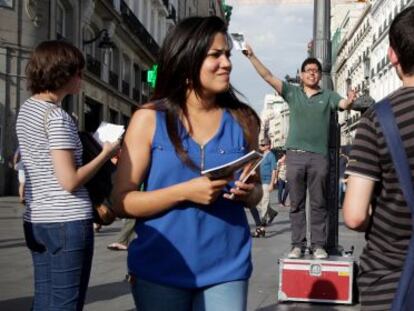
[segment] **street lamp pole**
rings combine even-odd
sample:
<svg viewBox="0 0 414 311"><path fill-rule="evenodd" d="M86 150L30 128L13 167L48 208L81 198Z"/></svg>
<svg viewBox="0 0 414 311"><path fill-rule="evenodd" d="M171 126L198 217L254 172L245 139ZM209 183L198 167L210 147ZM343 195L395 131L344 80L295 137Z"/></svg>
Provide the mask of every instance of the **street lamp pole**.
<svg viewBox="0 0 414 311"><path fill-rule="evenodd" d="M319 59L322 65L322 87L326 89L333 89L333 86L331 76L331 49L330 26L330 0L314 0L314 10L313 49L313 56Z"/></svg>
<svg viewBox="0 0 414 311"><path fill-rule="evenodd" d="M338 181L339 159L340 137L340 127L338 123L338 119L337 112L331 113L329 145L329 174L327 182L327 206L328 210L327 229L327 249L330 254L339 254L338 239ZM321 63L322 67L322 87L326 89L333 89L333 85L331 77L331 59L330 12L330 0L314 0L314 17L313 50L313 57L317 58Z"/></svg>

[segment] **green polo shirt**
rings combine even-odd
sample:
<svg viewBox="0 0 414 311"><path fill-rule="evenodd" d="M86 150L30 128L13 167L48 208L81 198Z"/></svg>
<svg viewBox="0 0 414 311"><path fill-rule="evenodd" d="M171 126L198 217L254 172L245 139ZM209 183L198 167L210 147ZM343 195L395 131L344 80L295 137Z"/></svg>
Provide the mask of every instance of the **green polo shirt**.
<svg viewBox="0 0 414 311"><path fill-rule="evenodd" d="M287 149L298 149L307 151L327 155L328 151L328 143L330 116L331 111L339 108L339 103L342 98L338 93L329 90L323 89L309 98L305 93L303 88L283 82L282 93L281 95L289 105L290 117L290 123L286 146Z"/></svg>

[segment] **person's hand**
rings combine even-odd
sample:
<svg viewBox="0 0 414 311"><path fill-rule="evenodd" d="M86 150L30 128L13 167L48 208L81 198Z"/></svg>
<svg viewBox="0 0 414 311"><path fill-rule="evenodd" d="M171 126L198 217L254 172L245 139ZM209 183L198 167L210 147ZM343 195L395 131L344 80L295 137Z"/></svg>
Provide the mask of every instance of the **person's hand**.
<svg viewBox="0 0 414 311"><path fill-rule="evenodd" d="M223 197L230 200L238 200L246 202L248 200L249 196L255 187L256 183L241 182L243 181L239 180L235 182L235 187L231 188L229 192L224 194L223 193Z"/></svg>
<svg viewBox="0 0 414 311"><path fill-rule="evenodd" d="M102 153L108 158L110 158L117 154L120 148L120 140L118 140L112 143L106 141L102 147Z"/></svg>
<svg viewBox="0 0 414 311"><path fill-rule="evenodd" d="M231 188L229 192L224 194L223 197L227 199L234 200L240 200L246 202L249 198L249 196L255 187L257 183L251 181L256 179L256 172L251 170L254 164L251 163L245 167L238 181L235 182L235 187Z"/></svg>
<svg viewBox="0 0 414 311"><path fill-rule="evenodd" d="M190 180L186 183L184 188L186 192L185 196L187 200L197 203L206 205L210 204L216 200L221 193L223 189L233 178L232 176L224 179L212 180L205 176L201 176Z"/></svg>
<svg viewBox="0 0 414 311"><path fill-rule="evenodd" d="M246 43L245 45L245 49L242 50L242 52L246 57L250 59L254 54L252 49L250 45Z"/></svg>
<svg viewBox="0 0 414 311"><path fill-rule="evenodd" d="M274 184L271 183L269 186L269 192L272 192L274 189Z"/></svg>

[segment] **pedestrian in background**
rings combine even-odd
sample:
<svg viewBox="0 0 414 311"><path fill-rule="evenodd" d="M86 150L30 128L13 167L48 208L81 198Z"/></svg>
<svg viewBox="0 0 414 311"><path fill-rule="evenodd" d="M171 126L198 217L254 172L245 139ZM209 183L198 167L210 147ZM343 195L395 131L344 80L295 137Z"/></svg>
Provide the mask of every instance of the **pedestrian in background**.
<svg viewBox="0 0 414 311"><path fill-rule="evenodd" d="M346 173L349 175L343 208L345 224L352 229L366 232L365 237L367 243L360 257L358 282L361 298L361 310L391 310L391 306L403 268L409 244L412 237L412 216L402 192L390 153L388 149L374 109L370 108L365 113L359 122ZM390 46L388 50L388 58L402 81L403 86L387 97L390 103L411 169L411 176L414 176L414 49L414 7L409 7L397 15L391 24L389 31Z"/></svg>
<svg viewBox="0 0 414 311"><path fill-rule="evenodd" d="M19 198L19 202L21 203L25 203L25 193L24 195L25 189L25 175L23 162L21 158L21 156L20 147L18 147L15 152L14 154L13 161L13 166L16 171L17 171L18 177L19 189L18 187Z"/></svg>
<svg viewBox="0 0 414 311"><path fill-rule="evenodd" d="M114 192L115 207L121 216L137 217L136 228L137 238L133 240L128 249L128 265L131 277L131 288L137 309L141 311L178 310L246 310L248 280L252 272L250 231L244 210L244 205L255 205L260 200L261 192L260 181L254 177L246 183L232 182L237 176L214 180L200 175L200 171L232 161L257 148L259 125L259 118L249 106L240 102L230 84L230 73L232 66L230 60L231 40L228 35L226 23L217 16L204 17L191 17L183 20L167 34L159 55L157 80L152 101L134 114L126 134L118 168ZM137 191L138 187L144 181L145 191Z"/></svg>
<svg viewBox="0 0 414 311"><path fill-rule="evenodd" d="M260 174L262 186L262 190L263 194L261 199L255 208L258 210L261 223L261 225L256 227L256 229L252 236L257 238L260 237L264 237L266 233L265 226L272 223L278 212L272 209L270 203L270 193L274 190L274 186L276 179L276 159L274 155L270 150L270 140L267 138L263 138L260 142L259 146L260 150L263 154L263 159L260 165Z"/></svg>
<svg viewBox="0 0 414 311"><path fill-rule="evenodd" d="M322 66L316 58L308 58L302 63L300 76L302 84L298 86L287 83L272 74L261 62L256 56L250 46L246 44L246 50L243 51L261 77L281 95L289 106L290 118L290 126L286 143L287 153L287 180L289 184L290 202L290 214L292 234L292 248L288 255L289 258L299 258L303 256L304 251L307 247L306 230L307 226L305 205L307 192L309 190L310 199L311 229L311 251L316 259L328 258L328 254L325 249L327 208L326 195L326 180L328 172L328 136L331 111L339 109L350 109L355 97L355 91L349 90L348 99L343 99L335 92L318 87L322 76Z"/></svg>
<svg viewBox="0 0 414 311"><path fill-rule="evenodd" d="M23 103L18 114L16 129L22 158L26 174L26 209L23 217L26 243L32 254L35 286L32 310L38 311L51 310L82 310L88 285L93 253L92 207L87 191L83 186L113 154L118 148L119 144L104 144L102 152L90 162L82 165L82 148L76 125L72 119L61 107L61 103L65 96L78 93L81 86L82 73L85 63L82 52L69 43L62 41L47 41L39 44L31 55L26 70L29 88L33 95Z"/></svg>
<svg viewBox="0 0 414 311"><path fill-rule="evenodd" d="M345 173L349 160L349 155L345 154L343 148L341 148L339 156L339 187L338 191L339 195L338 196L339 208L342 208L344 196L346 190L347 176Z"/></svg>
<svg viewBox="0 0 414 311"><path fill-rule="evenodd" d="M127 250L130 243L133 239L135 235L135 229L134 231L136 219L129 218L123 220L124 222L121 230L116 241L106 246L109 250L120 251L125 251Z"/></svg>
<svg viewBox="0 0 414 311"><path fill-rule="evenodd" d="M286 154L283 150L277 164L277 181L278 197L278 201L282 206L286 206L286 201L289 191L288 184L286 178Z"/></svg>

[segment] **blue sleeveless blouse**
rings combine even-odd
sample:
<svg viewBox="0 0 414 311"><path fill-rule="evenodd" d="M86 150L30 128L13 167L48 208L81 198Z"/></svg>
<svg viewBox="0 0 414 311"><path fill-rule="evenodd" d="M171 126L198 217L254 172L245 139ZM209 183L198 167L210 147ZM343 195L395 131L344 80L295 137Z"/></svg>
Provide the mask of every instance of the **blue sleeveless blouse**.
<svg viewBox="0 0 414 311"><path fill-rule="evenodd" d="M136 228L137 238L130 245L128 251L128 267L130 272L139 278L160 284L185 288L198 288L230 281L248 279L252 272L250 231L242 203L225 199L221 196L211 205L203 205L192 202L182 203L167 211L149 218L137 218ZM212 139L202 147L195 142L180 123L183 145L192 160L203 169L208 169L231 161L245 154L247 150L242 128L228 111L223 111L220 127ZM184 164L176 153L167 133L165 111L156 111L156 128L152 145L151 162L145 183L146 192L168 187L200 176L200 171L193 170Z"/></svg>

